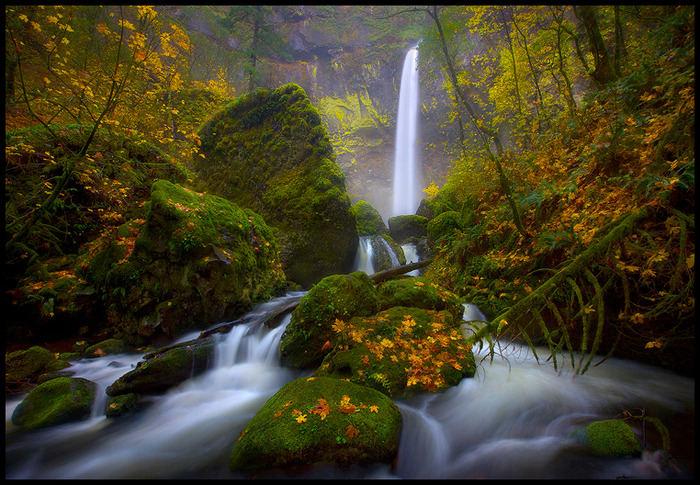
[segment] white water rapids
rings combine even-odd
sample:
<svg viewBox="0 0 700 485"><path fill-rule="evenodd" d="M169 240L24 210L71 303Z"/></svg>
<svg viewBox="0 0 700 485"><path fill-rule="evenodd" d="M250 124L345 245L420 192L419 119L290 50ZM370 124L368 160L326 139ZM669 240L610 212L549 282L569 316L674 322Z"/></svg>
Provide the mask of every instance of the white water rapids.
<svg viewBox="0 0 700 485"><path fill-rule="evenodd" d="M664 420L694 409L694 381L657 368L612 358L575 379L567 369L556 373L550 364L537 363L528 350L512 343L491 361L487 358L480 363L476 376L443 393L395 400L402 412L403 427L396 469L387 465L344 471L320 467L305 473L304 477L369 478L596 478L636 477L641 478L691 478L672 467L662 471L655 456L651 451L638 458L597 458L587 455L570 434L576 428L594 420L619 416L622 410L644 409ZM104 418L105 395L101 396L91 420L29 432L22 431L11 425L10 416L22 397L6 401L6 478L115 478L246 478L228 471L228 458L240 431L262 406L285 382L309 374L280 367L277 344L289 319L288 315L277 328L269 329L255 319L234 327L229 334L222 335L209 371L191 379L162 396L148 398L143 408L131 415L118 418ZM75 362L72 371L99 384L99 394L119 376L129 371L142 356L124 354ZM260 316L285 299L279 299L254 310ZM468 318L479 318L478 308L467 308Z"/></svg>

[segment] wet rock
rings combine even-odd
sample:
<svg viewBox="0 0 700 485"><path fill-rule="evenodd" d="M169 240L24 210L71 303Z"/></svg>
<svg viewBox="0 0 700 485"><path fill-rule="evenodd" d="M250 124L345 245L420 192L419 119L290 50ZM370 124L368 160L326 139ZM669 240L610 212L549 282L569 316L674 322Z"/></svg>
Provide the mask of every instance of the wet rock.
<svg viewBox="0 0 700 485"><path fill-rule="evenodd" d="M399 244L402 244L411 239L419 240L427 235L428 218L416 215L403 215L389 218L388 222L391 238Z"/></svg>
<svg viewBox="0 0 700 485"><path fill-rule="evenodd" d="M281 339L280 346L281 361L283 365L296 368L306 368L318 366L327 351L323 349L326 342L330 340L334 334L332 327L336 319L348 319L354 316L370 316L379 310L379 302L374 284L367 274L358 271L347 275L335 275L327 277L309 290L292 313L291 319Z"/></svg>
<svg viewBox="0 0 700 485"><path fill-rule="evenodd" d="M476 368L473 354L452 314L447 312L397 306L381 312L375 316L353 318L348 321L337 322L333 327L335 334L330 341L330 349L314 375L334 377L372 388L391 396L400 396L426 392L439 392L456 385L464 378L473 376Z"/></svg>
<svg viewBox="0 0 700 485"><path fill-rule="evenodd" d="M203 372L209 367L217 340L213 337L194 340L162 348L144 356L143 360L138 363L135 369L121 376L105 390L109 396L114 396L132 393L152 395L161 394L176 385Z"/></svg>
<svg viewBox="0 0 700 485"><path fill-rule="evenodd" d="M624 456L626 455L637 456L641 455L641 446L633 430L625 421L618 419L596 421L574 432L574 436L585 444L593 455L600 456Z"/></svg>
<svg viewBox="0 0 700 485"><path fill-rule="evenodd" d="M12 416L12 423L25 429L34 429L57 425L69 422L84 420L90 417L95 396L96 384L84 378L58 377L42 384L33 389L16 408Z"/></svg>
<svg viewBox="0 0 700 485"><path fill-rule="evenodd" d="M58 359L56 355L47 349L40 346L34 346L26 350L18 350L6 355L6 390L12 393L16 393L27 392L35 387L42 377L69 367L70 365L66 360Z"/></svg>
<svg viewBox="0 0 700 485"><path fill-rule="evenodd" d="M137 402L137 395L133 393L118 395L110 398L106 406L105 415L110 418L118 417L128 413L133 410Z"/></svg>
<svg viewBox="0 0 700 485"><path fill-rule="evenodd" d="M123 340L117 339L108 339L91 346L85 349L84 357L89 358L96 358L122 353L125 347Z"/></svg>
<svg viewBox="0 0 700 485"><path fill-rule="evenodd" d="M337 379L320 377L297 379L283 386L260 410L241 433L231 453L230 466L232 470L256 473L275 470L290 470L320 463L342 468L357 465L392 462L397 454L402 421L400 410L387 396L374 390Z"/></svg>

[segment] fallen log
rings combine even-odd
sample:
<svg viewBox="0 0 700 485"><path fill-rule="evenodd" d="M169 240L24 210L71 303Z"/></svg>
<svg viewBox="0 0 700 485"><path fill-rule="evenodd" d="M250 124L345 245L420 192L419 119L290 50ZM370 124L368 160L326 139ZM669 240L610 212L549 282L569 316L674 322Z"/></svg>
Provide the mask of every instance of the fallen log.
<svg viewBox="0 0 700 485"><path fill-rule="evenodd" d="M395 267L370 275L370 278L376 283L380 283L395 277L412 271L429 265L433 260L433 258Z"/></svg>

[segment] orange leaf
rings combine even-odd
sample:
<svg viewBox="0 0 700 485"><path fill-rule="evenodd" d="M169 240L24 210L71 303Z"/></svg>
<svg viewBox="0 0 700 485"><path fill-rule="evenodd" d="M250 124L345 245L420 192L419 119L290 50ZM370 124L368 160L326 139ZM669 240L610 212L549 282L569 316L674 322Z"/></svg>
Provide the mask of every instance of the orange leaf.
<svg viewBox="0 0 700 485"><path fill-rule="evenodd" d="M352 425L348 425L346 428L345 436L346 436L351 440L359 434L359 430L358 430Z"/></svg>

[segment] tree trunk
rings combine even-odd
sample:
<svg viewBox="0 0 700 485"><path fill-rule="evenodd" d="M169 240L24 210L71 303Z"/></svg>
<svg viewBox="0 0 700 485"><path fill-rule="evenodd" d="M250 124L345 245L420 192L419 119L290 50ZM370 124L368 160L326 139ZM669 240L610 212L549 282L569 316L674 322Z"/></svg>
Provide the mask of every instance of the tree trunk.
<svg viewBox="0 0 700 485"><path fill-rule="evenodd" d="M589 5L575 7L575 12L583 24L587 34L594 62L594 68L590 75L600 86L604 86L616 80L617 76L615 74L614 67L607 50L596 18L594 7Z"/></svg>

